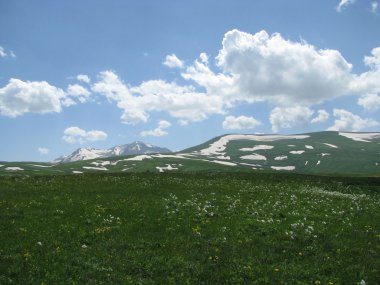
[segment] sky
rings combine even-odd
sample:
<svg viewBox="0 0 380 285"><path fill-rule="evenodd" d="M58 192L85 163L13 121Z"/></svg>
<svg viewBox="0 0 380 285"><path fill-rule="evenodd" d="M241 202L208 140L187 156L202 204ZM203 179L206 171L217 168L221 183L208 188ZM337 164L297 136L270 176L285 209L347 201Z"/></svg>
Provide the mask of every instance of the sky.
<svg viewBox="0 0 380 285"><path fill-rule="evenodd" d="M131 1L70 0L62 1L40 0L0 0L0 161L51 161L61 155L66 155L81 147L107 148L139 140L176 151L202 143L216 136L229 133L270 133L293 134L328 130L347 131L378 131L380 127L380 13L379 0L324 0L316 1L294 0L287 1L225 0L147 0Z"/></svg>

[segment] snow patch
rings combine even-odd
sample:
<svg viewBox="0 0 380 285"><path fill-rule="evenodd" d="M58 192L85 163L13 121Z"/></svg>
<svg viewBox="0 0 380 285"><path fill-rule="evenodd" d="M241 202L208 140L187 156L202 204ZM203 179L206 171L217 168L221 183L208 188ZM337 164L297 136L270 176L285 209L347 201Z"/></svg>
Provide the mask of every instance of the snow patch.
<svg viewBox="0 0 380 285"><path fill-rule="evenodd" d="M166 164L166 166L165 167L161 167L157 166L156 169L160 172L165 172L165 170L171 171L174 170L178 170L178 168L174 167L173 168L170 164Z"/></svg>
<svg viewBox="0 0 380 285"><path fill-rule="evenodd" d="M324 156L328 156L332 154L329 153L321 153L322 158Z"/></svg>
<svg viewBox="0 0 380 285"><path fill-rule="evenodd" d="M355 133L343 132L339 132L339 135L346 137L355 141L366 142L370 142L369 140L375 139L376 138L380 138L380 133Z"/></svg>
<svg viewBox="0 0 380 285"><path fill-rule="evenodd" d="M6 167L5 170L10 171L22 171L25 169L18 167Z"/></svg>
<svg viewBox="0 0 380 285"><path fill-rule="evenodd" d="M3 167L5 165L0 165L0 167Z"/></svg>
<svg viewBox="0 0 380 285"><path fill-rule="evenodd" d="M287 145L290 147L295 147L295 145Z"/></svg>
<svg viewBox="0 0 380 285"><path fill-rule="evenodd" d="M305 145L305 148L310 149L314 149L314 147L310 145Z"/></svg>
<svg viewBox="0 0 380 285"><path fill-rule="evenodd" d="M96 170L107 171L108 169L104 167L93 167L83 166L82 168L90 170Z"/></svg>
<svg viewBox="0 0 380 285"><path fill-rule="evenodd" d="M186 159L190 159L184 156L185 155L189 155L187 154L182 154L184 155L176 154L154 154L156 155L152 155L152 157L157 158L175 158ZM190 156L192 156L191 154Z"/></svg>
<svg viewBox="0 0 380 285"><path fill-rule="evenodd" d="M254 154L242 156L240 157L241 159L250 160L266 160L266 157L265 156L253 153Z"/></svg>
<svg viewBox="0 0 380 285"><path fill-rule="evenodd" d="M83 172L81 171L72 171L72 173L77 174L83 174Z"/></svg>
<svg viewBox="0 0 380 285"><path fill-rule="evenodd" d="M227 135L220 138L216 141L212 143L206 148L199 151L200 155L218 155L225 150L227 145L230 141L239 140L244 140L263 141L267 142L268 141L287 140L292 139L305 139L310 137L307 135Z"/></svg>
<svg viewBox="0 0 380 285"><path fill-rule="evenodd" d="M295 170L295 166L271 166L272 169L277 170L285 170L290 171Z"/></svg>
<svg viewBox="0 0 380 285"><path fill-rule="evenodd" d="M111 164L110 161L96 161L94 162L89 163L96 166L98 166L96 167L109 165Z"/></svg>
<svg viewBox="0 0 380 285"><path fill-rule="evenodd" d="M322 162L319 160L317 160L319 161L315 164L318 165Z"/></svg>
<svg viewBox="0 0 380 285"><path fill-rule="evenodd" d="M236 166L238 164L234 163L225 161L211 160L210 162L216 163L224 165L232 166Z"/></svg>
<svg viewBox="0 0 380 285"><path fill-rule="evenodd" d="M125 159L123 160L125 161L141 161L145 159L152 159L152 156L148 155L139 155L131 158Z"/></svg>
<svg viewBox="0 0 380 285"><path fill-rule="evenodd" d="M217 159L228 160L232 159L229 157L231 156L216 156Z"/></svg>
<svg viewBox="0 0 380 285"><path fill-rule="evenodd" d="M302 154L306 151L302 150L298 150L300 151L290 151L291 154Z"/></svg>
<svg viewBox="0 0 380 285"><path fill-rule="evenodd" d="M288 156L284 155L282 156L278 156L273 159L279 161L288 159Z"/></svg>
<svg viewBox="0 0 380 285"><path fill-rule="evenodd" d="M305 166L308 165L308 161L306 161L305 164Z"/></svg>
<svg viewBox="0 0 380 285"><path fill-rule="evenodd" d="M326 143L322 143L330 147L334 148L338 148L338 146L332 144Z"/></svg>
<svg viewBox="0 0 380 285"><path fill-rule="evenodd" d="M241 163L239 164L249 166L258 167L262 167L262 165L258 164L253 164L245 163Z"/></svg>
<svg viewBox="0 0 380 285"><path fill-rule="evenodd" d="M52 165L48 166L44 165L30 164L28 165L31 166L45 168L49 168L54 166Z"/></svg>
<svg viewBox="0 0 380 285"><path fill-rule="evenodd" d="M264 150L273 149L274 147L275 146L263 145L257 145L251 148L241 148L240 151L249 151Z"/></svg>

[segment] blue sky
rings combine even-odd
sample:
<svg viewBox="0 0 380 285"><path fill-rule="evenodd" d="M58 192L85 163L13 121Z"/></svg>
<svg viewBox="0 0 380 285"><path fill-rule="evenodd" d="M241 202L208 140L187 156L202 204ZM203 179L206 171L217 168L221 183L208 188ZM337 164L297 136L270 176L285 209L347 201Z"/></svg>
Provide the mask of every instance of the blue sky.
<svg viewBox="0 0 380 285"><path fill-rule="evenodd" d="M106 148L139 140L178 150L198 144L224 133L297 133L327 130L356 131L378 131L380 126L380 47L380 10L377 0L275 1L166 1L40 1L0 0L0 123L1 136L0 160L20 160L49 161L63 154L68 154L79 147Z"/></svg>

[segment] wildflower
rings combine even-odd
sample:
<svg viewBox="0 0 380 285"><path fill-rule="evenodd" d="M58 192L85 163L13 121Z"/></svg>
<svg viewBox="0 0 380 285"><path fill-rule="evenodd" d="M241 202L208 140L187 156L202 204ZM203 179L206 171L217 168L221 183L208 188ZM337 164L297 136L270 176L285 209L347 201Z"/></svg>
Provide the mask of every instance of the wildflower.
<svg viewBox="0 0 380 285"><path fill-rule="evenodd" d="M40 246L42 246L42 242L41 243L40 241L36 243Z"/></svg>

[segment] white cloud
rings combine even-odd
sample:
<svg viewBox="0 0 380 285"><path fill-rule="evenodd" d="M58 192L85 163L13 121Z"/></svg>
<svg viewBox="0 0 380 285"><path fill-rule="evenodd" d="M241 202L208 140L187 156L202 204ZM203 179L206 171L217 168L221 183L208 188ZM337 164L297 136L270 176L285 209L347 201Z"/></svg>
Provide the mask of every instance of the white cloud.
<svg viewBox="0 0 380 285"><path fill-rule="evenodd" d="M91 85L91 90L104 96L111 102L115 102L122 111L121 119L124 123L135 124L148 121L151 112L166 112L182 125L203 120L214 114L225 114L227 110L243 103L253 103L257 101L267 101L280 108L271 113L275 129L294 126L296 122L289 119L281 123L276 120L280 115L279 110L287 110L295 104L310 111L303 115L310 119L311 106L345 95L372 94L380 94L380 48L373 49L370 56L364 58L368 71L361 74L352 73L352 66L337 50L319 49L303 41L295 42L285 39L278 33L271 35L264 31L253 34L233 30L226 33L216 60L217 71L212 70L207 54L203 53L191 64L187 66L173 54L166 57L165 65L182 68L181 76L190 83L185 85L161 80L147 80L136 86L131 86L121 80L114 71L99 72L98 81ZM328 119L326 113L322 112L311 120L316 123ZM285 114L285 118L291 118L291 114Z"/></svg>
<svg viewBox="0 0 380 285"><path fill-rule="evenodd" d="M259 125L261 125L261 122L252 117L242 116L237 117L233 116L227 116L223 122L223 128L226 129L250 129L254 128Z"/></svg>
<svg viewBox="0 0 380 285"><path fill-rule="evenodd" d="M208 59L206 54L201 53L198 59L194 61L193 65L187 67L185 72L181 74L184 79L193 81L206 90L206 94L210 96L218 97L223 100L225 105L231 106L233 102L243 99L239 95L241 91L236 81L236 76L232 75L227 75L222 73L216 74L211 70L208 64Z"/></svg>
<svg viewBox="0 0 380 285"><path fill-rule="evenodd" d="M65 99L65 95L64 91L56 87L55 87L44 81L24 81L12 78L6 86L0 89L0 114L5 116L16 117L29 112L36 113L45 113L60 112L62 108L61 104L63 103L60 101Z"/></svg>
<svg viewBox="0 0 380 285"><path fill-rule="evenodd" d="M379 5L378 2L375 1L371 3L371 12L375 14L377 14L378 6Z"/></svg>
<svg viewBox="0 0 380 285"><path fill-rule="evenodd" d="M82 86L78 84L70 85L72 84L70 84L67 89L67 95L78 99L81 103L83 103L87 102L91 94L87 89Z"/></svg>
<svg viewBox="0 0 380 285"><path fill-rule="evenodd" d="M7 51L1 46L0 47L0 58L10 57L14 58L16 57L15 53L11 50Z"/></svg>
<svg viewBox="0 0 380 285"><path fill-rule="evenodd" d="M199 57L200 61L205 64L207 65L209 62L208 55L205 53L201 53Z"/></svg>
<svg viewBox="0 0 380 285"><path fill-rule="evenodd" d="M39 146L38 151L39 153L45 155L49 154L50 150L48 148L40 147Z"/></svg>
<svg viewBox="0 0 380 285"><path fill-rule="evenodd" d="M90 79L88 75L82 74L78 74L80 75L77 75L76 79L79 81L86 83L90 83L91 80Z"/></svg>
<svg viewBox="0 0 380 285"><path fill-rule="evenodd" d="M297 106L295 107L291 107L283 108L277 107L272 110L269 118L271 123L273 132L278 132L280 129L289 128L300 125L307 125L312 115L313 115L313 111L307 107Z"/></svg>
<svg viewBox="0 0 380 285"><path fill-rule="evenodd" d="M174 54L167 56L164 64L172 68L181 68L180 73L183 79L187 80L187 85L161 80L147 80L136 86L127 85L114 71L104 71L99 73L97 81L91 85L91 91L79 84L68 85L66 92L43 81L25 82L18 79L11 79L7 85L0 89L0 115L15 117L28 112L41 113L60 112L63 107L89 101L92 91L102 95L122 110L121 121L128 124L147 122L152 112L164 112L176 119L182 125L203 120L214 114L226 114L229 109L243 103L253 103L257 101L267 101L275 106L270 115L271 124L274 131L302 124L322 122L328 120L328 113L321 109L313 119L313 111L309 108L313 105L345 95L372 94L362 96L357 103L368 110L378 108L377 102L380 94L380 47L374 48L369 56L363 58L368 71L358 74L352 73L352 66L337 50L319 49L304 41L292 41L284 38L278 33L270 35L264 30L254 34L233 30L224 35L221 48L214 62L207 54L201 53L195 61L187 66ZM236 122L236 127L242 127L243 119L229 116L225 120L226 126ZM78 74L76 79L84 83L92 83L86 74ZM341 1L341 8L349 4L353 1ZM0 52L6 53L3 48Z"/></svg>
<svg viewBox="0 0 380 285"><path fill-rule="evenodd" d="M323 110L319 110L317 116L311 120L311 123L322 123L328 120L329 117L329 113L327 111Z"/></svg>
<svg viewBox="0 0 380 285"><path fill-rule="evenodd" d="M378 126L379 124L378 122L372 119L367 119L369 118L364 119L359 116L352 113L343 109L335 109L334 108L333 113L336 118L333 126L329 127L328 130L341 131L359 131L368 128Z"/></svg>
<svg viewBox="0 0 380 285"><path fill-rule="evenodd" d="M337 7L336 8L337 11L340 12L346 7L353 4L356 0L340 0L340 1Z"/></svg>
<svg viewBox="0 0 380 285"><path fill-rule="evenodd" d="M40 114L51 113L57 113L61 112L63 106L67 107L68 106L75 105L78 101L83 103L88 101L90 93L87 89L77 84L69 85L66 92L59 88L51 85L45 81L23 81L19 79L11 78L6 86L0 89L0 115L11 117L15 117L20 116L26 113L36 113Z"/></svg>
<svg viewBox="0 0 380 285"><path fill-rule="evenodd" d="M380 96L375 94L368 94L361 96L358 100L358 105L362 106L365 110L371 111L375 111L379 109L380 109Z"/></svg>
<svg viewBox="0 0 380 285"><path fill-rule="evenodd" d="M64 135L62 138L65 142L73 144L75 143L79 143L81 144L85 143L89 141L94 141L105 140L108 136L105 132L97 130L86 131L78 127L74 126L75 127L70 127L65 129L64 131Z"/></svg>
<svg viewBox="0 0 380 285"><path fill-rule="evenodd" d="M165 61L162 63L170 68L183 68L184 64L183 61L178 58L175 54L170 54L172 55L167 55Z"/></svg>
<svg viewBox="0 0 380 285"><path fill-rule="evenodd" d="M146 136L154 136L158 137L159 136L163 136L167 134L167 132L163 129L166 129L170 127L171 125L171 123L165 120L162 120L158 122L158 127L152 130L144 131L140 132L141 136L145 137Z"/></svg>
<svg viewBox="0 0 380 285"><path fill-rule="evenodd" d="M181 86L174 83L170 83L160 80L152 80L144 82L139 85L134 87L130 87L120 80L118 76L112 71L105 71L100 73L98 82L91 87L93 91L103 95L111 101L115 101L118 107L124 111L121 118L124 123L130 124L134 124L142 122L147 122L150 112L157 111L167 112L173 117L184 123L205 120L210 114L223 113L223 100L218 96L210 96L204 93L196 92L194 86Z"/></svg>
<svg viewBox="0 0 380 285"><path fill-rule="evenodd" d="M369 67L369 71L360 74L355 76L353 80L350 83L349 87L352 91L352 93L357 94L379 94L380 92L380 47L372 49L371 56L365 56L363 61L365 65Z"/></svg>
<svg viewBox="0 0 380 285"><path fill-rule="evenodd" d="M293 42L285 39L277 33L270 36L266 31L261 31L255 34L251 34L235 30L226 33L223 40L223 46L217 57L217 64L223 70L224 74L230 74L230 78L234 80L233 85L237 87L234 97L241 100L267 100L282 105L291 105L295 103L305 105L311 105L349 93L347 86L352 79L351 71L352 67L337 50L318 50L313 46L303 41L299 42Z"/></svg>

